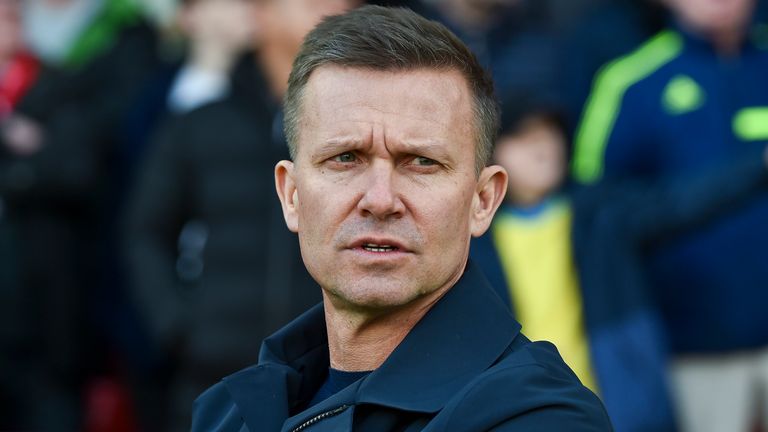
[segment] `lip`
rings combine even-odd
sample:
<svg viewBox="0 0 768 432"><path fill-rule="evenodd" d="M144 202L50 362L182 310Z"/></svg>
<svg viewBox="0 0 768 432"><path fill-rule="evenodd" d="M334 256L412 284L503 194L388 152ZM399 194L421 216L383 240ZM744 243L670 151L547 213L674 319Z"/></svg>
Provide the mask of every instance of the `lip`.
<svg viewBox="0 0 768 432"><path fill-rule="evenodd" d="M381 254L404 253L411 253L410 249L406 247L403 243L395 239L384 237L369 236L359 238L350 243L348 247L350 249L368 252L362 247L367 244L385 245L394 247L394 250L387 252L369 252L371 253Z"/></svg>

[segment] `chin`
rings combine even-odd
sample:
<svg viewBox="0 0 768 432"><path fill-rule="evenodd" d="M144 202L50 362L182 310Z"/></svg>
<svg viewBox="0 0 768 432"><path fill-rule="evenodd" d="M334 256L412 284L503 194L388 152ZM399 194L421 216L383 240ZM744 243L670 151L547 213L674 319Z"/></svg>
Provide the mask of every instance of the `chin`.
<svg viewBox="0 0 768 432"><path fill-rule="evenodd" d="M391 282L387 283L366 281L361 281L351 286L339 286L333 289L327 290L328 294L338 301L339 306L347 305L350 308L364 310L386 310L400 307L411 303L421 297L421 295L416 288L403 287Z"/></svg>

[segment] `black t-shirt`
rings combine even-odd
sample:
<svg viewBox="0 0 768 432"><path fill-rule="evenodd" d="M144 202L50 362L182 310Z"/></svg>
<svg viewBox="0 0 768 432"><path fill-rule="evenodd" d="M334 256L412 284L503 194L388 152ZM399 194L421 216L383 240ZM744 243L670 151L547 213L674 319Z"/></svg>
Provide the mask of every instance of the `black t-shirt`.
<svg viewBox="0 0 768 432"><path fill-rule="evenodd" d="M329 368L329 372L327 378L308 404L307 408L311 407L334 395L340 391L371 373L371 371L366 371L350 372Z"/></svg>

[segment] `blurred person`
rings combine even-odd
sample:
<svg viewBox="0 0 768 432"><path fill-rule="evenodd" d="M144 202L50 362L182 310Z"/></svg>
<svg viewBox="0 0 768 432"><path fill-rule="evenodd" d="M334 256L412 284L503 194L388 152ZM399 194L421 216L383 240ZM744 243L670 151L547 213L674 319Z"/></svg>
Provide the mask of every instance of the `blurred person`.
<svg viewBox="0 0 768 432"><path fill-rule="evenodd" d="M170 111L178 113L188 112L207 103L223 98L227 94L229 85L229 76L237 60L250 44L254 29L252 17L252 0L183 0L178 20L189 40L189 45L187 57L174 80L168 95L167 104Z"/></svg>
<svg viewBox="0 0 768 432"><path fill-rule="evenodd" d="M90 377L106 366L100 298L113 294L101 288L106 269L103 259L107 255L108 221L105 216L110 199L108 158L115 139L115 126L128 98L142 78L154 55L154 40L150 29L141 26L140 15L130 2L115 0L97 2L29 0L21 3L23 29L30 50L44 61L40 73L0 126L0 193L3 203L3 221L12 231L13 272L17 281L16 289L3 292L13 296L11 301L2 303L4 319L14 318L7 332L13 334L2 343L3 381L10 382L9 398L13 401L9 429L76 430L82 429ZM89 19L84 23L78 15L87 2ZM42 24L51 21L50 30Z"/></svg>
<svg viewBox="0 0 768 432"><path fill-rule="evenodd" d="M581 183L613 182L620 178L673 178L720 163L747 149L762 145L768 138L768 31L753 19L755 0L666 0L675 23L634 52L607 65L597 77L577 133L573 173ZM673 358L671 369L676 401L683 430L708 431L721 430L748 431L758 412L767 413L768 409L753 410L768 388L768 316L764 310L768 300L768 267L764 264L768 258L768 196L763 193L729 216L668 243L648 260L652 283L668 331ZM759 419L765 428L768 419Z"/></svg>
<svg viewBox="0 0 768 432"><path fill-rule="evenodd" d="M129 194L142 159L150 149L153 137L164 124L200 107L224 99L230 93L232 73L238 62L253 62L251 49L254 27L253 0L181 0L170 4L154 3L145 5L154 16L153 20L163 36L161 50L161 62L142 86L124 116L121 128L119 163L116 175L120 177L119 188L121 195ZM123 306L122 329L116 335L126 364L139 422L142 430L165 430L164 421L168 408L168 391L174 365L151 339L140 311L129 293ZM178 243L181 268L193 267L199 252L199 242L203 227L198 221L187 221L179 234ZM130 272L121 256L116 283L121 283ZM124 213L128 203L120 201L117 212ZM125 250L124 239L120 243L121 250ZM181 270L190 279L189 270Z"/></svg>
<svg viewBox="0 0 768 432"><path fill-rule="evenodd" d="M592 226L588 224L604 203L594 198L603 192L577 192L566 183L568 142L564 117L560 108L534 98L505 101L502 117L502 130L494 148L494 160L509 172L508 189L505 201L486 234L472 241L471 255L532 340L548 340L554 343L565 360L585 385L601 396L616 431L675 431L662 363L663 355L657 321L652 317L638 316L653 307L649 302L636 301L627 305L616 299L634 292L645 293L643 282L633 274L633 266L638 266L640 251L636 241L619 244L596 241L616 234L610 228L632 220L622 215ZM599 274L593 261L588 262L590 268L584 269L583 262L594 254L594 249L610 249L605 255L619 258L613 262L622 264L612 274ZM606 289L622 292L619 296L604 295ZM635 326L623 325L630 320Z"/></svg>
<svg viewBox="0 0 768 432"><path fill-rule="evenodd" d="M585 186L563 184L567 173L565 128L559 109L519 101L507 114L494 151L495 160L510 172L507 197L489 232L473 242L471 254L501 297L511 304L515 315L531 338L551 340L580 378L601 396L617 431L675 431L676 425L667 381L665 335L643 269L643 262L649 251L658 247L659 240L683 236L691 230L717 220L742 207L768 190L768 150L765 145L741 151L736 158L672 179L618 182Z"/></svg>
<svg viewBox="0 0 768 432"><path fill-rule="evenodd" d="M174 52L169 55L147 81L135 99L125 116L121 146L123 170L128 185L134 173L136 163L140 160L157 128L170 118L181 115L204 105L224 98L229 93L232 71L244 55L250 56L254 27L252 15L252 0L179 0L172 17L164 17L165 6L158 12L153 12L156 21L167 39L182 39L184 46L181 54Z"/></svg>
<svg viewBox="0 0 768 432"><path fill-rule="evenodd" d="M146 427L161 430L188 430L192 402L196 396L222 376L244 367L258 354L258 342L319 298L308 275L301 265L297 244L281 224L278 202L270 187L274 164L288 152L281 131L282 117L279 104L286 86L291 65L303 37L323 16L340 12L354 5L352 0L266 0L249 3L241 0L197 0L188 7L221 8L241 8L242 17L252 21L252 42L255 52L234 65L224 91L216 100L186 111L162 124L139 169L126 218L126 259L136 304L153 343L169 367L163 371L168 397L155 403L162 411L146 421ZM218 27L218 35L245 35L239 29ZM210 22L219 26L229 20ZM205 13L199 19L210 19Z"/></svg>
<svg viewBox="0 0 768 432"><path fill-rule="evenodd" d="M590 362L582 312L581 297L571 252L570 233L572 217L569 200L561 193L567 171L566 164L567 139L557 112L532 110L510 124L501 132L494 149L494 161L506 169L509 174L507 195L491 226L489 234L495 254L494 259L478 257L481 267L501 264L505 274L502 295L512 304L516 317L532 340L548 340L555 344L564 359L587 387L598 392ZM486 247L482 241L474 243L480 247ZM496 276L498 270L485 271ZM489 251L472 251L481 254Z"/></svg>
<svg viewBox="0 0 768 432"><path fill-rule="evenodd" d="M285 106L285 131L293 161L281 160L273 171L286 225L298 235L304 264L321 287L323 301L264 341L258 364L225 378L196 400L192 431L297 430L319 431L466 430L612 430L599 400L581 384L548 343L531 343L468 258L470 238L484 233L506 190L506 173L497 165L486 166L498 119L492 82L471 52L443 26L407 10L369 6L325 20L308 35L291 72Z"/></svg>
<svg viewBox="0 0 768 432"><path fill-rule="evenodd" d="M22 35L20 14L21 4L20 0L0 0L0 127L13 112L15 106L35 80L39 69L39 63L25 48ZM16 234L14 227L8 220L6 205L0 194L0 358L0 370L10 371L15 364L15 356L14 349L24 336L23 317L19 314L22 295L16 260L17 253ZM16 388L20 384L10 372L0 373L0 429L5 430L17 425L19 408L16 402ZM5 139L0 139L0 160L11 150L5 146Z"/></svg>

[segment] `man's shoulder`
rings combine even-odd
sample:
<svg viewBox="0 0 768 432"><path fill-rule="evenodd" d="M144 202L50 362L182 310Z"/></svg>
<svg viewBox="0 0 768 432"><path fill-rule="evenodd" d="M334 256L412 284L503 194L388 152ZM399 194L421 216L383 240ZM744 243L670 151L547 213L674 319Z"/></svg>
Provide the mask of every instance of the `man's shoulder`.
<svg viewBox="0 0 768 432"><path fill-rule="evenodd" d="M256 364L229 375L203 392L194 402L192 413L192 432L236 432L252 430L261 430L256 426L269 426L264 430L272 430L282 424L283 418L280 414L287 414L287 396L282 385L287 379L287 370L279 366ZM254 419L258 419L260 423L254 423Z"/></svg>
<svg viewBox="0 0 768 432"><path fill-rule="evenodd" d="M598 397L583 385L562 359L553 345L547 342L531 342L521 335L499 361L470 383L446 405L440 418L449 429L462 430L466 427L481 425L487 429L542 430L597 431L608 431L612 430L606 411Z"/></svg>
<svg viewBox="0 0 768 432"><path fill-rule="evenodd" d="M241 415L231 395L224 382L220 381L201 394L195 401L193 406L192 427L192 432L227 431L235 432L241 430L244 425Z"/></svg>

